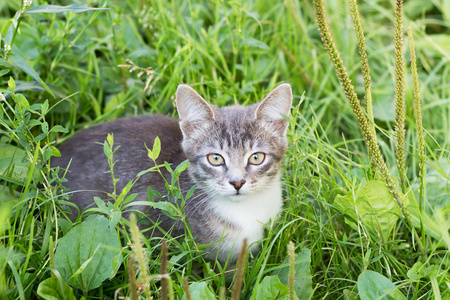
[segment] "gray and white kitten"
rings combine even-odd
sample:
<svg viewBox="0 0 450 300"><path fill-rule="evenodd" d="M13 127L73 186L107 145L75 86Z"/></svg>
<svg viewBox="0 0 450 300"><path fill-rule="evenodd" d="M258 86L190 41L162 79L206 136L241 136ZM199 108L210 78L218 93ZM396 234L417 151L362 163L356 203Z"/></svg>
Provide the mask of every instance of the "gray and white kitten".
<svg viewBox="0 0 450 300"><path fill-rule="evenodd" d="M282 193L280 179L282 161L288 144L286 134L288 123L283 117L289 114L292 101L292 92L289 84L281 84L260 102L250 106L232 106L220 108L209 104L194 90L186 85L179 85L176 94L176 103L180 120L158 115L141 116L121 119L91 127L77 134L60 147L62 157L54 159L51 165L65 167L72 160L65 185L74 192L71 200L82 210L92 204L94 195L105 199L105 192L113 192L113 186L108 164L101 145L96 144L104 141L108 133L114 133L114 145L122 145L113 156L118 161L114 167L114 176L120 179L116 186L118 192L142 170L152 167L154 163L148 158L145 144L151 147L156 136L160 138L162 151L156 163L162 164L165 160L175 166L188 158L190 164L179 180L185 193L195 184L195 193L185 204L185 214L190 224L193 235L199 244L210 244L222 239L208 248L207 257L224 262L228 259L232 262L236 260L244 239L248 239L252 252L258 248L257 242L262 239L263 225L277 216L282 206ZM139 193L134 201L146 201L148 185L164 195L167 191L161 177L156 173L150 172L141 177L129 193ZM183 223L170 219L157 209L152 209L146 214L165 231L171 231L172 236L184 234ZM133 209L146 211L148 206L137 206ZM164 176L170 183L170 174L163 171Z"/></svg>

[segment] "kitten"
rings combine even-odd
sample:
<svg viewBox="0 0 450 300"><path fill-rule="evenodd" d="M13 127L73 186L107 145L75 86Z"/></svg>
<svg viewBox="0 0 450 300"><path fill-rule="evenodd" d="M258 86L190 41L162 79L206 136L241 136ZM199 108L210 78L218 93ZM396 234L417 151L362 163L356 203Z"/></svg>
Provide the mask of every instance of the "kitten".
<svg viewBox="0 0 450 300"><path fill-rule="evenodd" d="M109 167L101 145L95 143L104 141L108 133L113 133L115 145L122 145L113 156L118 161L114 167L114 177L120 179L117 184L118 193L141 171L153 166L144 144L151 147L156 136L161 140L161 153L156 163L161 164L166 161L175 167L187 158L190 164L186 172L181 173L180 181L184 194L195 184L195 193L185 204L185 215L190 224L193 235L200 244L214 244L208 247L206 257L224 262L228 259L232 262L236 260L244 239L247 238L253 252L259 247L257 243L262 237L263 225L279 213L282 206L280 175L282 162L287 146L286 130L289 123L282 117L289 114L292 100L292 92L289 84L282 84L276 88L261 102L247 107L235 106L220 108L209 104L194 90L186 85L179 85L176 94L176 105L181 120L158 115L141 116L121 119L95 126L80 132L60 147L61 157L53 160L52 165L66 167L72 159L65 185L74 192L71 199L80 209L84 209L93 203L94 195L105 199L105 192L112 192L113 188ZM139 193L134 201L146 201L148 185L164 195L166 190L163 180L157 173L151 172L142 176L129 193ZM170 231L173 237L184 233L183 223L170 219L157 209L150 209L146 214L165 231ZM149 207L136 205L134 209L146 212ZM164 170L163 174L170 183L170 174Z"/></svg>

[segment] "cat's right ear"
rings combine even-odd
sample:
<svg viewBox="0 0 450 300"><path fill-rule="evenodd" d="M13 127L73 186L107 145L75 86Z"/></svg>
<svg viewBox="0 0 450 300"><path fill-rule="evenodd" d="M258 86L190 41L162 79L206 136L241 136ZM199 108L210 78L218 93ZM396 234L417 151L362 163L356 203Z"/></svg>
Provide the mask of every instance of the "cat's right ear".
<svg viewBox="0 0 450 300"><path fill-rule="evenodd" d="M284 116L288 116L291 108L292 102L292 91L291 87L288 83L284 83L275 88L271 93L269 93L263 101L261 101L256 111L256 118L266 121L272 124L274 130L278 131L280 134L285 135L288 126L288 122L284 118Z"/></svg>
<svg viewBox="0 0 450 300"><path fill-rule="evenodd" d="M187 136L195 129L201 127L214 119L214 112L207 102L193 89L186 85L182 84L178 86L176 93L176 105L180 120L180 125L184 135Z"/></svg>

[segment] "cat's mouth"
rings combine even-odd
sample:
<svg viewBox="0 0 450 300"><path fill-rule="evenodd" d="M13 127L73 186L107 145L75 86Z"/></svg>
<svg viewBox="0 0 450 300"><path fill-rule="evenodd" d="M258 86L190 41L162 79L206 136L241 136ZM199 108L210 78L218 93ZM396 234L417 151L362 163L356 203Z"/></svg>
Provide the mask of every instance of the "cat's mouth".
<svg viewBox="0 0 450 300"><path fill-rule="evenodd" d="M232 197L230 197L232 201L239 201L244 197L244 193L243 193L239 191L236 192L230 195Z"/></svg>

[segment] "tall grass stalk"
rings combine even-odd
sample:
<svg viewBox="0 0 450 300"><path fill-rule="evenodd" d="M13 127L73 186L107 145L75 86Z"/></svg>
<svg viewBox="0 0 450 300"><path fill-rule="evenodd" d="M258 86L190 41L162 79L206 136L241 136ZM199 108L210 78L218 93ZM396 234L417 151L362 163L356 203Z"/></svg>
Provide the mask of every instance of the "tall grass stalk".
<svg viewBox="0 0 450 300"><path fill-rule="evenodd" d="M348 0L349 4L351 15L353 21L358 44L359 52L361 59L361 65L364 83L364 87L365 91L364 93L365 101L364 100L365 108L365 112L367 116L370 128L374 137L376 137L376 132L374 124L373 108L372 91L372 86L370 72L369 64L367 56L366 49L364 33L361 23L361 19L358 8L357 0ZM376 167L375 165L372 166Z"/></svg>
<svg viewBox="0 0 450 300"><path fill-rule="evenodd" d="M424 133L422 119L421 103L420 94L419 82L417 70L417 63L414 43L412 31L411 27L409 27L408 30L409 43L410 47L411 65L411 70L413 86L414 104L415 119L417 134L418 145L419 167L419 178L420 182L419 199L419 208L421 212L423 205L423 200L425 169L425 150Z"/></svg>
<svg viewBox="0 0 450 300"><path fill-rule="evenodd" d="M135 255L131 254L128 259L128 273L127 271L128 277L128 282L129 296L130 300L137 300L139 299L138 294L138 289L136 281L136 276L135 267L134 269L135 263L134 256Z"/></svg>
<svg viewBox="0 0 450 300"><path fill-rule="evenodd" d="M151 294L149 286L151 279L148 274L148 263L144 248L143 247L141 239L140 234L135 215L131 213L130 218L130 228L133 245L133 249L136 256L136 260L137 260L140 272L140 277L142 278L143 286L143 293L147 299L151 299ZM132 268L133 266L129 266Z"/></svg>
<svg viewBox="0 0 450 300"><path fill-rule="evenodd" d="M325 12L323 2L322 0L315 0L314 3L316 15L316 20L323 43L335 68L340 83L348 99L361 130L365 141L368 148L369 154L377 167L377 170L385 181L398 204L407 222L411 223L407 217L407 213L401 200L400 195L396 189L396 185L382 156L378 144L377 140L372 131L367 118L362 109L358 98L342 60L339 52L335 43L329 26L326 20Z"/></svg>
<svg viewBox="0 0 450 300"><path fill-rule="evenodd" d="M396 185L390 173L386 163L381 154L376 137L372 133L368 124L368 120L363 113L355 91L344 66L330 29L326 19L323 2L322 0L315 0L314 4L316 11L316 19L323 43L329 54L330 58L333 63L341 85L345 92L362 131L366 144L378 170L402 212L402 216L404 221L416 239L416 242L422 252L425 253L424 247L413 225L408 213L396 188ZM396 32L398 31L397 27L402 27L402 1L397 1L396 14ZM397 71L398 63L396 63L396 84L404 81L404 65L399 67L401 69ZM400 33L396 33L395 40L396 45L400 43L402 49L402 42ZM396 138L396 150L398 150L399 140L403 147L403 152L405 142ZM405 104L403 100L403 104L399 104L396 108L401 107L405 110ZM404 84L397 88L404 93ZM404 131L404 121L402 123L396 118L397 124L403 124L403 133ZM405 168L399 168L399 172L405 172ZM406 173L401 178L407 180ZM404 161L404 156L397 161ZM401 126L397 125L396 133ZM398 51L396 51L396 62L397 60ZM395 94L398 96L398 92Z"/></svg>
<svg viewBox="0 0 450 300"><path fill-rule="evenodd" d="M395 132L395 151L400 184L405 193L406 172L405 159L405 146L406 148L405 138L406 134L405 129L406 109L405 94L405 66L403 48L403 40L404 36L403 27L403 0L396 0L395 17L394 43L395 51L395 95L394 99L395 103L395 124L394 128Z"/></svg>

